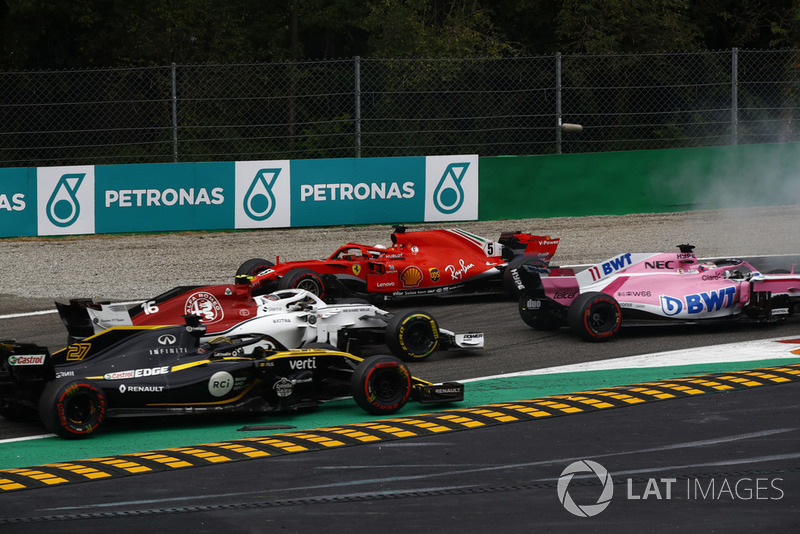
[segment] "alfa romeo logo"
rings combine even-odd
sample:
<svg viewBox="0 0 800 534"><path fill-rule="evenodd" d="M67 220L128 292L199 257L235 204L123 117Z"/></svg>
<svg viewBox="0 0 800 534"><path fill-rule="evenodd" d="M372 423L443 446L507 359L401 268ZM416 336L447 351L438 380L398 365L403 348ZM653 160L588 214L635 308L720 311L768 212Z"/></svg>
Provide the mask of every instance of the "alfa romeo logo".
<svg viewBox="0 0 800 534"><path fill-rule="evenodd" d="M200 292L192 294L186 301L184 311L186 315L196 315L200 316L203 323L209 324L213 324L223 319L224 312L220 303L214 295L207 292Z"/></svg>
<svg viewBox="0 0 800 534"><path fill-rule="evenodd" d="M561 473L557 486L557 491L559 500L566 510L574 515L581 517L591 517L597 515L607 508L613 496L614 487L611 477L603 466L596 462L589 460L581 460L572 463ZM573 500L568 491L569 484L574 476L580 473L592 473L597 476L600 481L603 485L602 491L597 501L593 504L579 505Z"/></svg>

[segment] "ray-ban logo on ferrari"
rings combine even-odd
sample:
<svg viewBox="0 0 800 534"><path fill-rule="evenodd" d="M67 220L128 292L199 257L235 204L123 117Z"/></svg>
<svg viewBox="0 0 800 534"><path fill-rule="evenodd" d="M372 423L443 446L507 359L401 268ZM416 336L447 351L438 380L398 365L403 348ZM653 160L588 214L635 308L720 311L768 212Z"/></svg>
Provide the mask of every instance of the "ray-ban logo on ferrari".
<svg viewBox="0 0 800 534"><path fill-rule="evenodd" d="M281 168L266 168L259 170L250 185L244 197L243 204L243 209L249 218L258 221L263 221L267 219L275 212L276 202L272 189L276 182L281 171Z"/></svg>
<svg viewBox="0 0 800 534"><path fill-rule="evenodd" d="M464 192L461 183L465 175L470 164L467 162L459 162L455 163L451 163L447 166L434 191L433 200L436 209L445 214L452 214L459 210L463 204L464 200Z"/></svg>
<svg viewBox="0 0 800 534"><path fill-rule="evenodd" d="M78 218L80 214L80 204L77 197L78 191L85 177L85 173L77 173L73 174L64 174L59 180L55 188L46 205L46 216L53 225L63 228L72 225Z"/></svg>

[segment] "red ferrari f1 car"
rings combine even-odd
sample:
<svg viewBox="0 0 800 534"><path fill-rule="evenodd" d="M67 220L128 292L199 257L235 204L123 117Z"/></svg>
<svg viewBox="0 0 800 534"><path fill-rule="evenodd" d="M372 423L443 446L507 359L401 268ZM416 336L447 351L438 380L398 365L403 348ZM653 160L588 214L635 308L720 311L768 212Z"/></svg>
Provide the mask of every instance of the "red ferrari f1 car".
<svg viewBox="0 0 800 534"><path fill-rule="evenodd" d="M281 289L305 289L325 300L348 297L382 296L386 298L461 293L479 294L508 291L514 294L515 283L510 278L508 269L527 263L545 267L555 252L560 239L517 232L503 232L497 242L460 230L431 230L407 232L405 227L397 226L391 236L392 246L386 247L349 243L342 246L326 259L275 263L260 258L250 259L242 264L236 274L237 283L248 282L254 295L268 293Z"/></svg>
<svg viewBox="0 0 800 534"><path fill-rule="evenodd" d="M763 274L742 259L726 259L711 261L698 260L691 245L680 245L678 253L648 254L622 254L577 273L570 269L553 269L546 273L524 267L515 270L514 274L522 289L519 302L519 312L525 323L537 330L555 330L565 325L585 339L595 341L614 337L621 325L687 323L737 320L763 323L783 320L800 310L800 274L786 271Z"/></svg>

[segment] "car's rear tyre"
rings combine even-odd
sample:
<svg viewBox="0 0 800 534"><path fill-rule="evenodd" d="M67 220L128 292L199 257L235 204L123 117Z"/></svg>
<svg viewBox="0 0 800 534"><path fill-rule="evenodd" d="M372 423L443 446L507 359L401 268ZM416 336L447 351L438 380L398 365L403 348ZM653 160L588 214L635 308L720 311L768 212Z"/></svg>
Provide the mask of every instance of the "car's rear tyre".
<svg viewBox="0 0 800 534"><path fill-rule="evenodd" d="M268 260L260 258L253 258L242 263L236 273L235 280L236 283L242 283L245 281L250 281L257 273L274 267L274 264Z"/></svg>
<svg viewBox="0 0 800 534"><path fill-rule="evenodd" d="M98 386L90 380L65 378L53 381L45 387L39 402L39 415L46 428L50 431L66 439L79 439L86 438L99 429L106 417L107 407L106 397Z"/></svg>
<svg viewBox="0 0 800 534"><path fill-rule="evenodd" d="M351 394L356 404L367 412L374 415L393 414L402 408L410 397L412 385L410 372L402 362L393 356L385 355L376 355L365 359L356 367L351 380Z"/></svg>
<svg viewBox="0 0 800 534"><path fill-rule="evenodd" d="M278 289L301 289L306 290L314 294L321 299L325 299L326 291L324 284L320 275L309 269L299 268L289 270L284 277L279 280Z"/></svg>
<svg viewBox="0 0 800 534"><path fill-rule="evenodd" d="M529 307L529 298L522 294L519 299L519 313L522 320L530 327L536 330L543 331L553 331L557 330L563 326L563 320L554 314L551 310L533 309Z"/></svg>
<svg viewBox="0 0 800 534"><path fill-rule="evenodd" d="M426 359L435 351L438 346L440 334L438 325L435 319L428 313L416 310L407 310L396 313L389 319L385 332L385 340L392 353L405 361L418 361Z"/></svg>
<svg viewBox="0 0 800 534"><path fill-rule="evenodd" d="M612 296L599 292L589 292L580 295L574 299L568 310L568 324L573 331L585 340L594 341L609 339L617 333L621 324L621 309L618 303Z"/></svg>

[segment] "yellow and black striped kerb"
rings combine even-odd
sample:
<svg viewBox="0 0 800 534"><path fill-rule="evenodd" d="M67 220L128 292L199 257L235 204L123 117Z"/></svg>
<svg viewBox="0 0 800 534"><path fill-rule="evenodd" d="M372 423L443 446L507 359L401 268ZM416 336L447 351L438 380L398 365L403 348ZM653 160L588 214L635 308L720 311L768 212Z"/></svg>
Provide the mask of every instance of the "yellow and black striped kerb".
<svg viewBox="0 0 800 534"><path fill-rule="evenodd" d="M679 378L565 394L554 395L531 400L508 402L351 424L304 431L297 431L231 441L51 464L32 467L0 470L0 492L30 489L216 464L423 436L535 419L591 412L599 410L712 393L800 381L800 364L768 368Z"/></svg>

